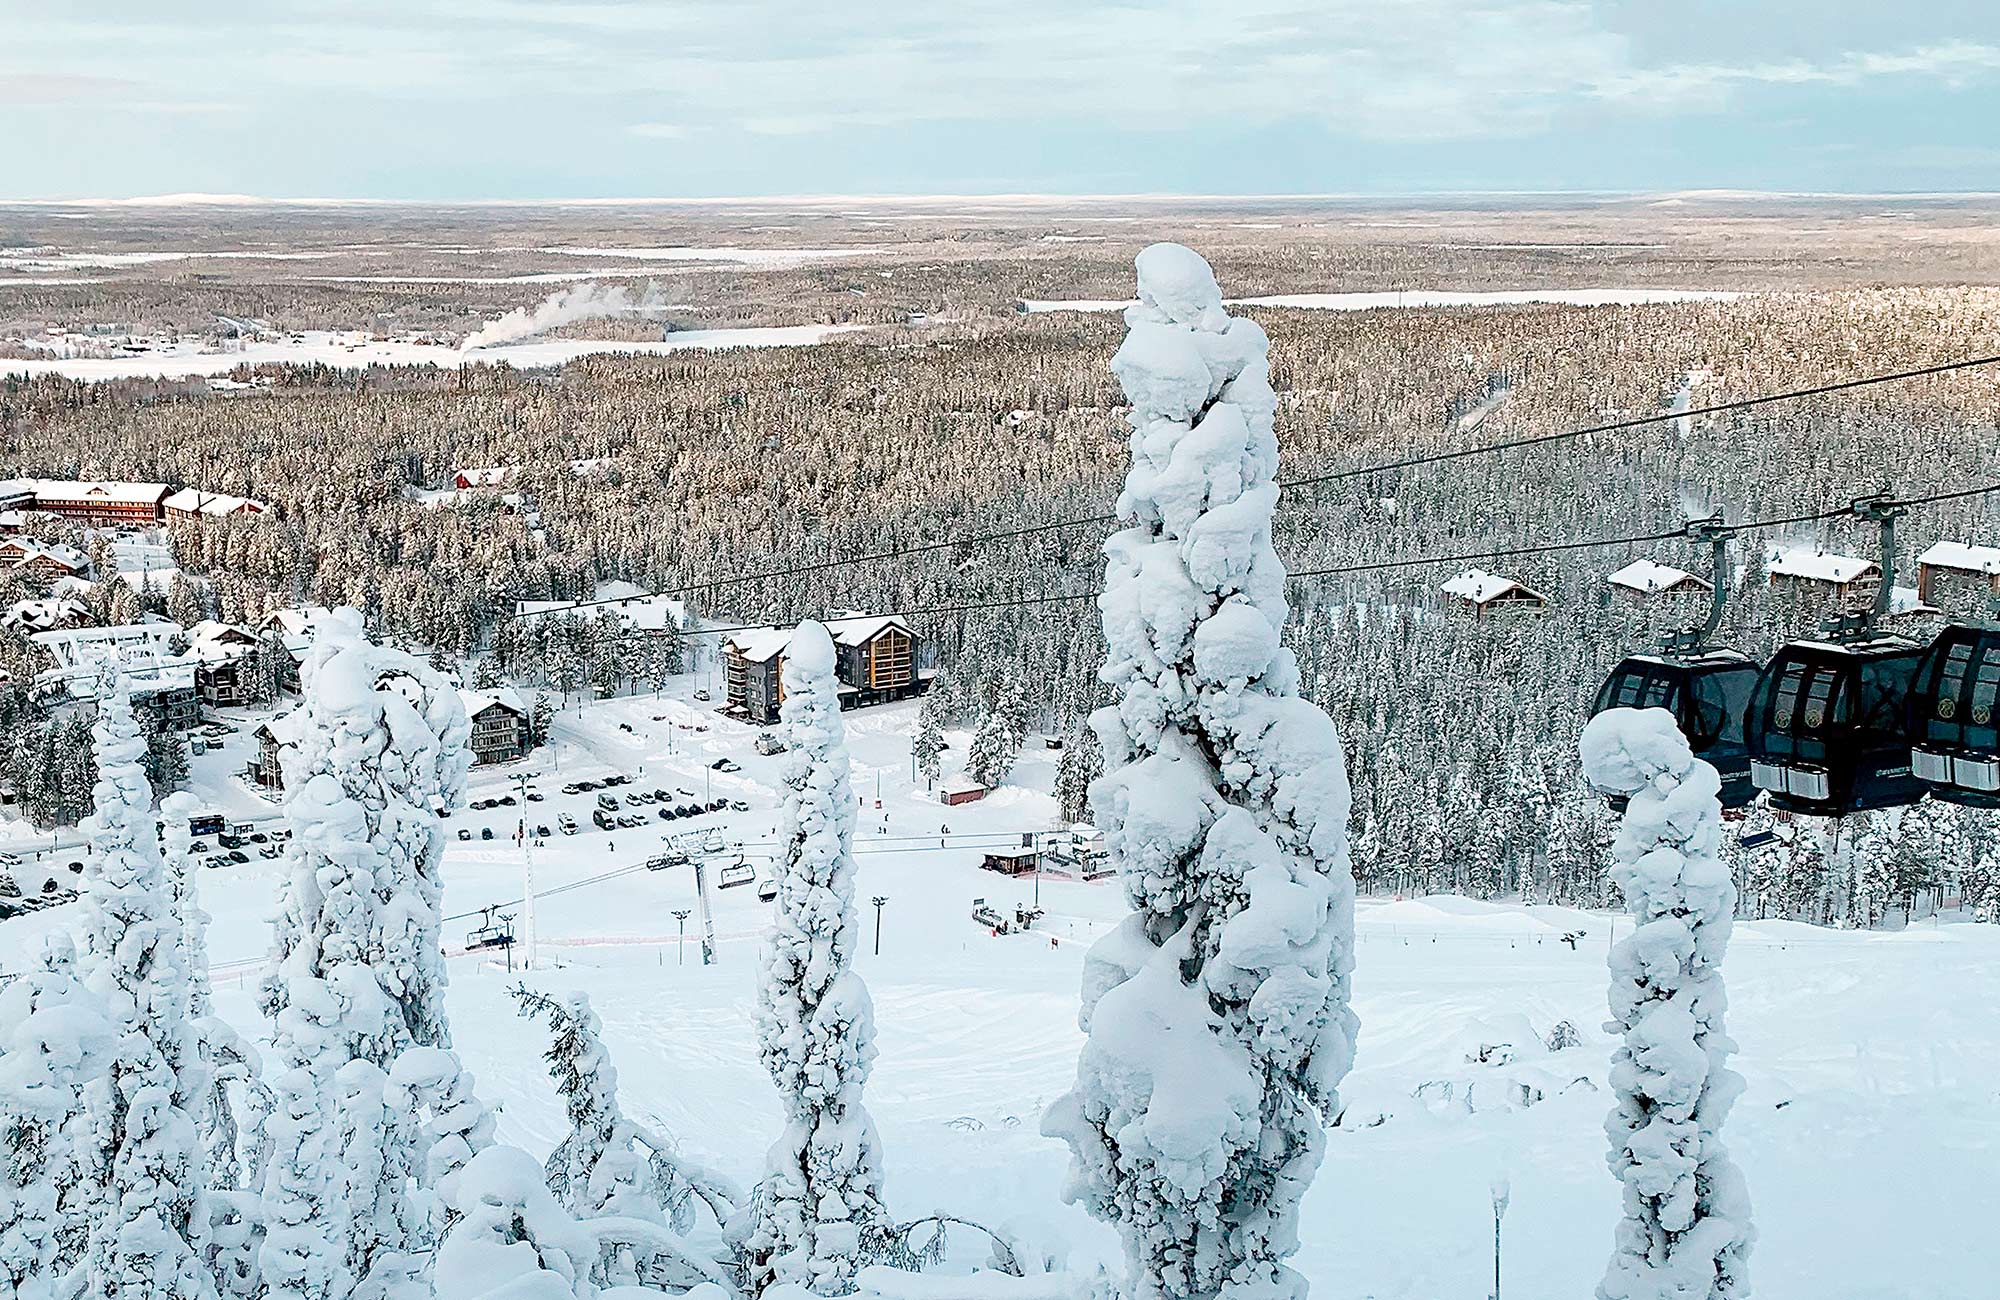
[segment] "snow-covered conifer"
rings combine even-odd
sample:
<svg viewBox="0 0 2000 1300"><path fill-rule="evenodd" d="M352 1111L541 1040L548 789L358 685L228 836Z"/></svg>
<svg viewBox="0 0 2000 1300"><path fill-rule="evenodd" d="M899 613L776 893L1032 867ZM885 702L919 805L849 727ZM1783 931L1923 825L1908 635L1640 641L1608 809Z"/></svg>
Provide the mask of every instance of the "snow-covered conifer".
<svg viewBox="0 0 2000 1300"><path fill-rule="evenodd" d="M0 988L0 1143L0 1295L12 1300L43 1300L53 1293L58 1275L79 1258L89 1225L77 1213L76 1194L83 1184L84 1086L104 1072L112 1042L100 1005L78 981L72 943L60 932L48 939L41 968Z"/></svg>
<svg viewBox="0 0 2000 1300"><path fill-rule="evenodd" d="M999 785L1011 768L1016 751L1008 722L999 711L993 711L984 716L969 742L965 770L970 779L990 788Z"/></svg>
<svg viewBox="0 0 2000 1300"><path fill-rule="evenodd" d="M1734 1047L1723 1026L1726 1000L1721 968L1732 926L1736 890L1720 854L1722 825L1717 771L1694 757L1669 712L1619 708L1600 713L1586 725L1579 745L1587 778L1595 788L1630 798L1613 849L1612 876L1638 926L1611 951L1610 1028L1624 1036L1612 1059L1611 1084L1618 1102L1606 1125L1610 1168L1623 1184L1623 1209L1611 1260L1597 1294L1604 1300L1728 1300L1748 1294L1747 1259L1754 1236L1746 1185L1720 1142L1720 1128L1743 1083L1726 1062Z"/></svg>
<svg viewBox="0 0 2000 1300"><path fill-rule="evenodd" d="M264 1183L266 1231L261 1263L274 1296L316 1300L363 1280L379 1266L397 1276L405 1254L423 1244L407 1240L413 1217L400 1205L401 1186L360 1197L367 1224L341 1222L342 1181L402 1177L419 1166L417 1153L386 1147L411 1141L406 1128L357 1126L355 1115L383 1085L340 1073L357 1060L385 1075L406 1049L448 1046L439 919L441 836L435 809L458 803L469 761L467 720L455 690L418 660L365 641L358 612L343 609L331 617L303 667L304 698L297 745L286 764L285 814L293 832L264 1003L276 1023L276 1105L269 1132L274 1147ZM356 1139L386 1145L378 1154L353 1150Z"/></svg>
<svg viewBox="0 0 2000 1300"><path fill-rule="evenodd" d="M1088 955L1080 1021L1087 1033L1075 1089L1052 1106L1043 1128L1069 1142L1074 1156L1069 1194L1123 1232L1136 1297L1229 1295L1245 1300L1302 1295L1305 1282L1283 1262L1296 1249L1298 1206L1322 1155L1324 1122L1352 1060L1356 1024L1349 1009L1353 894L1346 840L1350 793L1340 741L1327 715L1299 697L1296 658L1280 642L1288 611L1270 533L1278 458L1264 332L1252 321L1228 317L1208 263L1185 247L1157 244L1138 255L1139 299L1112 367L1131 403L1132 461L1117 508L1126 527L1106 541L1107 583L1099 602L1109 655L1101 674L1116 702L1093 715L1108 769L1089 797L1135 911Z"/></svg>
<svg viewBox="0 0 2000 1300"><path fill-rule="evenodd" d="M94 1146L87 1159L103 1198L93 1209L84 1274L89 1293L104 1300L187 1300L216 1294L202 1260L208 1219L194 1115L206 1101L208 1085L191 1012L191 985L182 935L155 832L151 791L143 770L144 742L131 705L130 682L117 660L108 658L99 669L93 742L98 773L94 815L84 824L93 848L86 861L79 925L83 951L78 964L87 990L100 1004L115 1042L105 1069L86 1091Z"/></svg>
<svg viewBox="0 0 2000 1300"><path fill-rule="evenodd" d="M878 1139L861 1094L874 1054L871 1000L851 964L857 939L851 847L855 802L838 700L833 643L823 625L807 621L793 635L782 668L786 695L781 709L788 740L776 912L763 956L758 1019L761 1058L778 1088L788 1123L769 1151L767 1173L746 1247L752 1261L752 1287L759 1291L772 1282L794 1282L825 1296L849 1290L860 1262L862 1232L884 1221Z"/></svg>
<svg viewBox="0 0 2000 1300"><path fill-rule="evenodd" d="M1065 823L1083 822L1089 814L1089 787L1103 773L1102 747L1093 728L1084 728L1068 739L1057 769L1054 792L1059 804L1060 816Z"/></svg>

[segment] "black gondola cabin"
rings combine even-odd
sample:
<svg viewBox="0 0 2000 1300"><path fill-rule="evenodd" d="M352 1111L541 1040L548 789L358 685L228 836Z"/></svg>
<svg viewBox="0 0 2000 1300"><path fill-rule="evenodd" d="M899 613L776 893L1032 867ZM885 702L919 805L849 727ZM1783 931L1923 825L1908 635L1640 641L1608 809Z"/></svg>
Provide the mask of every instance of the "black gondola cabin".
<svg viewBox="0 0 2000 1300"><path fill-rule="evenodd" d="M1768 792L1773 807L1810 815L1830 816L1910 804L1923 797L1925 785L1912 773L1910 746L1903 727L1906 702L1923 648L1902 637L1884 636L1849 644L1800 640L1781 649L1759 676L1744 723L1754 785Z"/></svg>
<svg viewBox="0 0 2000 1300"><path fill-rule="evenodd" d="M1670 711L1694 754L1715 767L1721 779L1719 796L1724 808L1747 806L1757 795L1750 776L1750 759L1744 733L1744 713L1758 676L1757 664L1734 650L1714 650L1686 655L1634 655L1621 662L1600 689L1592 711L1593 716L1613 707L1660 708Z"/></svg>
<svg viewBox="0 0 2000 1300"><path fill-rule="evenodd" d="M1908 699L1906 714L1913 772L1940 800L1979 807L2000 807L2000 629L1957 625L1946 628L1918 662Z"/></svg>

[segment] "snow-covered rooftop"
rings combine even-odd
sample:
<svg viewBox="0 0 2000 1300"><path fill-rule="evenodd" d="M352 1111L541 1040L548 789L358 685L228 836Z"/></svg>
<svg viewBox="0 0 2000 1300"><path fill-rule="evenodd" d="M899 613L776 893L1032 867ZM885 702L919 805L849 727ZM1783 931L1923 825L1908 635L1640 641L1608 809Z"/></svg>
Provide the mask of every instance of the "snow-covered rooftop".
<svg viewBox="0 0 2000 1300"><path fill-rule="evenodd" d="M1642 557L1608 575L1607 580L1610 584L1641 593L1653 593L1667 590L1691 581L1706 590L1710 584L1705 580L1683 570Z"/></svg>
<svg viewBox="0 0 2000 1300"><path fill-rule="evenodd" d="M511 688L499 688L483 691L470 690L461 688L458 692L468 718L476 718L479 714L496 705L503 707L525 717L528 711L517 693Z"/></svg>
<svg viewBox="0 0 2000 1300"><path fill-rule="evenodd" d="M515 473L515 466L494 466L492 467L468 468L457 469L455 478L463 481L467 486L499 486Z"/></svg>
<svg viewBox="0 0 2000 1300"><path fill-rule="evenodd" d="M102 501L133 504L158 503L169 491L167 484L112 481L85 481L44 479L34 481L36 497L67 501Z"/></svg>
<svg viewBox="0 0 2000 1300"><path fill-rule="evenodd" d="M187 629L188 653L193 657L207 663L229 662L241 657L257 647L258 639L255 633L241 626L213 620L201 620Z"/></svg>
<svg viewBox="0 0 2000 1300"><path fill-rule="evenodd" d="M88 618L89 610L81 601L68 597L43 600L27 600L16 603L0 614L0 623L19 632L32 633L59 628L64 623Z"/></svg>
<svg viewBox="0 0 2000 1300"><path fill-rule="evenodd" d="M941 791L950 794L962 794L988 791L989 787L963 774L945 778L941 784Z"/></svg>
<svg viewBox="0 0 2000 1300"><path fill-rule="evenodd" d="M826 625L833 639L841 645L856 647L864 645L886 630L893 627L908 635L910 630L899 615L851 615L827 619Z"/></svg>
<svg viewBox="0 0 2000 1300"><path fill-rule="evenodd" d="M725 647L750 662L764 662L784 652L793 634L793 629L762 627L732 633L726 640Z"/></svg>
<svg viewBox="0 0 2000 1300"><path fill-rule="evenodd" d="M1816 551L1804 548L1772 550L1768 568L1769 574L1837 584L1848 583L1868 574L1880 572L1874 562L1860 558Z"/></svg>
<svg viewBox="0 0 2000 1300"><path fill-rule="evenodd" d="M1477 569L1468 569L1442 584L1440 590L1448 595L1482 605L1509 593L1517 591L1527 596L1546 599L1517 581Z"/></svg>
<svg viewBox="0 0 2000 1300"><path fill-rule="evenodd" d="M166 497L163 503L164 509L217 517L231 515L239 512L260 513L267 509L265 503L255 499L226 494L210 493L193 488L185 488Z"/></svg>
<svg viewBox="0 0 2000 1300"><path fill-rule="evenodd" d="M72 546L60 543L44 543L23 537L9 537L0 544L9 555L18 553L17 566L26 565L44 558L73 570L80 570L88 566L88 558L83 552Z"/></svg>
<svg viewBox="0 0 2000 1300"><path fill-rule="evenodd" d="M574 601L528 600L517 601L516 617L570 614L589 620L615 614L635 629L646 631L669 631L685 626L688 620L685 601L669 597L640 595L616 600L582 603Z"/></svg>
<svg viewBox="0 0 2000 1300"><path fill-rule="evenodd" d="M1916 557L1919 564L1991 575L2000 574L2000 547L1973 545L1946 540L1938 542Z"/></svg>

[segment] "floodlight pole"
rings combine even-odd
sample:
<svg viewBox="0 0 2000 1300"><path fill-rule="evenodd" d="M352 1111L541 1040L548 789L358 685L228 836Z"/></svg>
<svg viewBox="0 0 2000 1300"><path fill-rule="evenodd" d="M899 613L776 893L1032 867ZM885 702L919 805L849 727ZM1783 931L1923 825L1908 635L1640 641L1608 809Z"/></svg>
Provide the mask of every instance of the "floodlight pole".
<svg viewBox="0 0 2000 1300"><path fill-rule="evenodd" d="M673 909L672 914L677 921L679 928L679 935L677 941L677 964L684 966L685 956L685 922L691 914L691 909Z"/></svg>
<svg viewBox="0 0 2000 1300"><path fill-rule="evenodd" d="M529 971L535 968L536 946L535 889L531 842L526 819L528 803L528 774L522 773L515 776L520 798L519 809L518 836L523 856L523 949L522 968Z"/></svg>
<svg viewBox="0 0 2000 1300"><path fill-rule="evenodd" d="M870 899L875 909L875 928L873 954L879 956L881 948L882 916L882 910L888 899L886 895L875 895Z"/></svg>

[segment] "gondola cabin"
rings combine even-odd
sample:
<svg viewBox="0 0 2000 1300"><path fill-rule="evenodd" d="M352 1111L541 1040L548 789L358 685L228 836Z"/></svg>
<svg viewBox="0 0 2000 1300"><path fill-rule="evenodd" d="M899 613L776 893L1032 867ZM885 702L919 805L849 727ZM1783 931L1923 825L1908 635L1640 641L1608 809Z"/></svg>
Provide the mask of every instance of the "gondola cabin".
<svg viewBox="0 0 2000 1300"><path fill-rule="evenodd" d="M1753 785L1769 793L1772 806L1797 813L1827 816L1910 804L1920 799L1926 787L1911 771L1911 753L1904 729L1905 707L1924 647L1902 637L1880 636L1851 643L1799 641L1782 648L1759 675L1744 722Z"/></svg>
<svg viewBox="0 0 2000 1300"><path fill-rule="evenodd" d="M1906 714L1913 772L1940 800L1979 807L2000 807L2000 639L2000 629L1957 625L1946 628L1919 661L1908 697Z"/></svg>
<svg viewBox="0 0 2000 1300"><path fill-rule="evenodd" d="M1744 731L1744 714L1759 675L1756 663L1734 650L1713 650L1686 655L1668 654L1630 656L1618 665L1599 691L1592 715L1614 707L1663 708L1672 714L1695 755L1715 767L1721 779L1720 798L1724 807L1736 808L1748 805L1755 797Z"/></svg>

